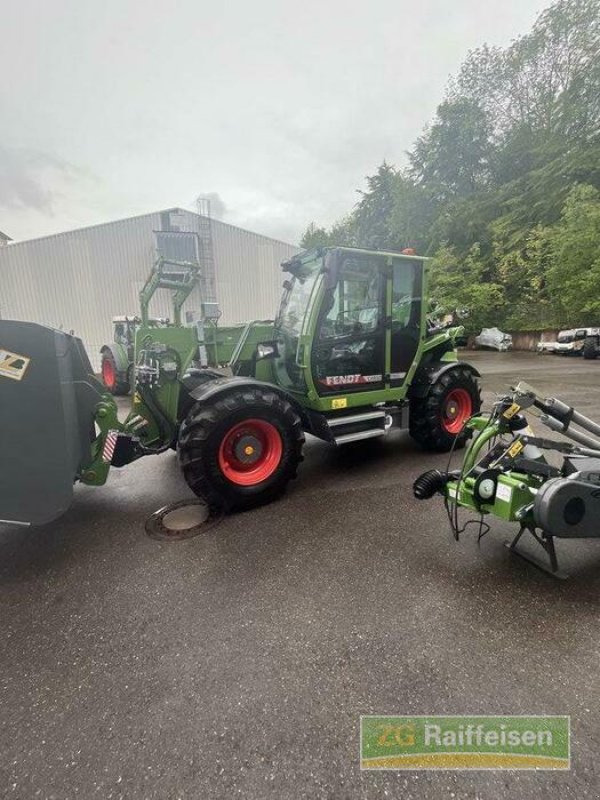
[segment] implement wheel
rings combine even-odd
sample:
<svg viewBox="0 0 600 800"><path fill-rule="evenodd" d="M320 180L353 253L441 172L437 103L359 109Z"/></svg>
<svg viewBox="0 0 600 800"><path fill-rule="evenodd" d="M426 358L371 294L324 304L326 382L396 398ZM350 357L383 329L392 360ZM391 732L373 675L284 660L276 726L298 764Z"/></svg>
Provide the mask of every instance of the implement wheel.
<svg viewBox="0 0 600 800"><path fill-rule="evenodd" d="M458 366L444 373L433 383L427 396L423 398L412 398L410 404L409 431L413 439L426 449L441 452L446 452L453 448L462 448L473 433L464 429L464 425L469 418L480 410L481 398L478 383L471 370Z"/></svg>
<svg viewBox="0 0 600 800"><path fill-rule="evenodd" d="M102 352L101 367L101 373L102 381L107 390L113 395L120 396L129 394L130 388L129 372L125 374L118 371L114 357L110 351L106 350Z"/></svg>
<svg viewBox="0 0 600 800"><path fill-rule="evenodd" d="M198 403L192 407L181 427L178 446L180 461L186 481L194 493L212 505L230 510L242 510L271 502L284 492L289 481L296 476L297 468L301 460L304 436L300 419L289 402L268 388L252 387L232 392L208 404Z"/></svg>

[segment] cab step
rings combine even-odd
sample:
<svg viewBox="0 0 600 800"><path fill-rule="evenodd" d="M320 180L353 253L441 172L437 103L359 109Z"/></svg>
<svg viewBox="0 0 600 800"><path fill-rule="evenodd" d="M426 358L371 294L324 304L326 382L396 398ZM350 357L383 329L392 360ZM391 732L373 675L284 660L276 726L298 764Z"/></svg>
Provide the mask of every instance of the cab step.
<svg viewBox="0 0 600 800"><path fill-rule="evenodd" d="M340 416L328 419L328 423L330 427L345 426L351 424L360 423L375 420L385 420L385 412L382 410L375 410L369 412Z"/></svg>
<svg viewBox="0 0 600 800"><path fill-rule="evenodd" d="M364 439L379 437L385 435L386 431L383 429L371 429L340 435L341 436L336 436L334 440L336 445L344 444Z"/></svg>
<svg viewBox="0 0 600 800"><path fill-rule="evenodd" d="M359 413L342 415L328 418L327 423L331 433L332 440L338 445L385 435L387 427L387 416L385 410L375 409Z"/></svg>

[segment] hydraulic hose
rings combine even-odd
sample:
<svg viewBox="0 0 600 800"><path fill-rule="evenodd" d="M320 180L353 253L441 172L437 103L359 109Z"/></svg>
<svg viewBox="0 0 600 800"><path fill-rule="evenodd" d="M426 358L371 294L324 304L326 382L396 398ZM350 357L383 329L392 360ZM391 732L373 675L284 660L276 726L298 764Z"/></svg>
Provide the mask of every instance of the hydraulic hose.
<svg viewBox="0 0 600 800"><path fill-rule="evenodd" d="M415 498L422 500L432 498L438 492L442 491L451 477L447 472L441 472L440 470L434 469L426 472L419 476L415 481L413 485L413 491Z"/></svg>

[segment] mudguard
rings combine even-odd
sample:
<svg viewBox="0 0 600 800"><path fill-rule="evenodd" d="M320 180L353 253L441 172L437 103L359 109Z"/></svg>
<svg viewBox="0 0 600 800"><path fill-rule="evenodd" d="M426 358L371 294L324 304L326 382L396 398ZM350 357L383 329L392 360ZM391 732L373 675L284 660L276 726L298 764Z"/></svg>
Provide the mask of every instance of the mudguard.
<svg viewBox="0 0 600 800"><path fill-rule="evenodd" d="M297 412L303 421L305 420L305 410L292 396L279 386L252 378L248 377L235 376L233 377L225 376L209 380L195 387L188 395L195 401L203 403L214 399L215 397L224 395L231 391L242 389L246 387L257 387L263 389L268 389L289 402Z"/></svg>
<svg viewBox="0 0 600 800"><path fill-rule="evenodd" d="M116 366L118 372L126 375L129 368L129 359L127 349L122 345L114 342L103 345L100 352L103 354L107 351L111 353L114 359Z"/></svg>
<svg viewBox="0 0 600 800"><path fill-rule="evenodd" d="M458 367L468 370L476 377L481 377L480 373L469 363L462 361L454 361L448 362L434 361L421 366L416 372L408 392L408 398L413 397L422 398L427 395L431 387L445 372Z"/></svg>

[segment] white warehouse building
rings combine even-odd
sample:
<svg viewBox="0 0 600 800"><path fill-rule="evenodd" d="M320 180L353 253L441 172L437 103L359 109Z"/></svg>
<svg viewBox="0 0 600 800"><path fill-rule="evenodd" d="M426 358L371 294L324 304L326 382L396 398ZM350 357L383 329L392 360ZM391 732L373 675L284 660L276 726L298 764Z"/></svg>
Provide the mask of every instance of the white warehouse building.
<svg viewBox="0 0 600 800"><path fill-rule="evenodd" d="M199 310L201 301L218 301L223 325L258 319L272 319L278 306L283 278L280 265L299 251L297 247L182 209L175 208L25 241L8 243L0 248L0 318L33 321L74 332L82 338L94 367L99 367L101 345L112 340L112 320L114 316L139 314L139 295L156 257L156 231L195 232L199 237L202 274L200 287L192 293L184 308L188 310ZM155 316L171 316L168 293L160 293L150 311Z"/></svg>

